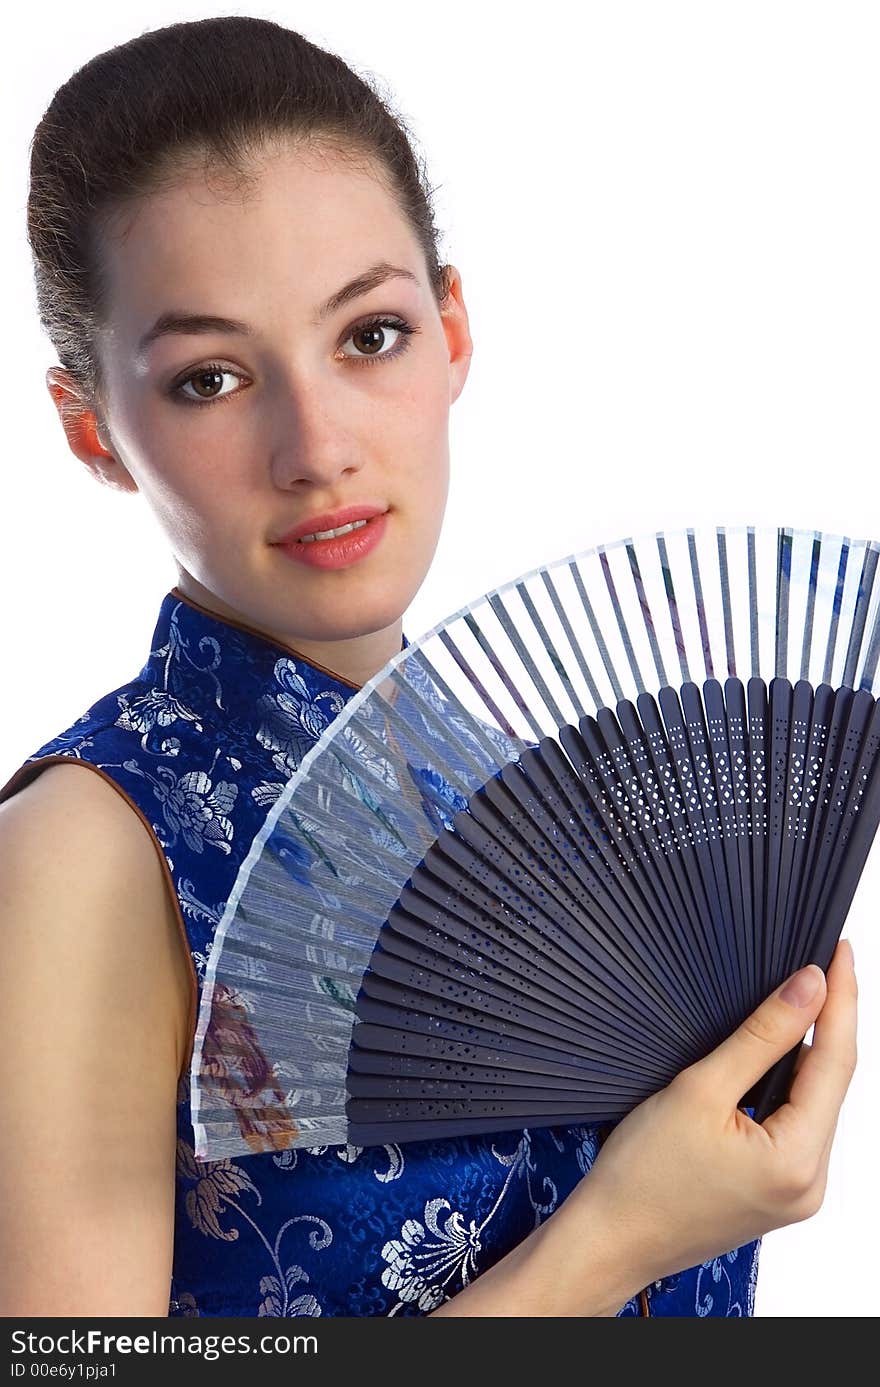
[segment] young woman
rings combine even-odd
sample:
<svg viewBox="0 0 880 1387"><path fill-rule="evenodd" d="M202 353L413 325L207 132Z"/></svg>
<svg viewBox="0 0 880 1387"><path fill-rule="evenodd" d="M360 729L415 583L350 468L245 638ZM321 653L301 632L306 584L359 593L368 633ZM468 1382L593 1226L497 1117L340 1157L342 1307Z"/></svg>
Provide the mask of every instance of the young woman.
<svg viewBox="0 0 880 1387"><path fill-rule="evenodd" d="M537 1129L396 1146L305 1148L201 1165L194 1160L188 1079L197 1007L213 933L248 848L285 782L346 700L406 643L401 618L425 577L438 541L449 486L448 411L465 384L472 345L459 272L439 262L428 194L404 129L375 93L336 57L270 21L235 16L153 30L86 63L55 95L33 138L28 221L41 317L61 363L46 378L71 450L100 483L144 494L174 554L179 582L163 597L143 669L28 758L0 792L0 969L15 981L0 1012L4 1121L0 1130L0 1314L11 1315L751 1315L761 1234L819 1209L837 1117L855 1062L856 988L849 946L839 946L826 978L814 966L772 997L727 1041L612 1128ZM817 1022L789 1101L761 1126L737 1105L752 1084ZM301 539L354 524L350 537Z"/></svg>

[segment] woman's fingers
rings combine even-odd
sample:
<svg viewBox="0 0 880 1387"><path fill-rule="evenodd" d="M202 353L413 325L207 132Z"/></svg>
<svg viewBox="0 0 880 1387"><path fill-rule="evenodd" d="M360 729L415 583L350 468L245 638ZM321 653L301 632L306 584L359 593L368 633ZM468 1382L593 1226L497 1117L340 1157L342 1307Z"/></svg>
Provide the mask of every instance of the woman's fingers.
<svg viewBox="0 0 880 1387"><path fill-rule="evenodd" d="M798 1128L798 1142L812 1139L817 1160L829 1151L842 1103L854 1071L857 1055L857 1007L858 989L854 971L852 950L847 939L838 943L826 976L827 994L825 1002L815 1021L812 1045L802 1047L787 1103L765 1120L764 1126L772 1135L779 1136L793 1124Z"/></svg>
<svg viewBox="0 0 880 1387"><path fill-rule="evenodd" d="M704 1090L707 1102L726 1114L739 1104L743 1095L779 1060L802 1039L816 1019L826 999L826 977L817 965L809 965L790 977L740 1024L731 1035L706 1056L683 1071L679 1077L679 1086L695 1083Z"/></svg>

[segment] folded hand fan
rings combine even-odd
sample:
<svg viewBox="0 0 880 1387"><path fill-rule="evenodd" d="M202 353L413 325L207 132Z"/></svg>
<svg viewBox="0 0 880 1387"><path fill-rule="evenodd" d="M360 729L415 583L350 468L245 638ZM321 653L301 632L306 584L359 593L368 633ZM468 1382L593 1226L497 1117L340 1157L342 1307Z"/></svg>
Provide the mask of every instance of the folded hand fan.
<svg viewBox="0 0 880 1387"><path fill-rule="evenodd" d="M193 1054L191 1100L197 1157L204 1160L300 1145L394 1143L530 1127L614 1122L723 1040L789 974L810 961L828 967L880 819L878 660L880 648L878 545L815 532L740 527L666 533L594 548L534 570L466 606L403 650L349 700L286 784L240 870L208 959ZM786 1098L799 1045L742 1099L760 1121Z"/></svg>

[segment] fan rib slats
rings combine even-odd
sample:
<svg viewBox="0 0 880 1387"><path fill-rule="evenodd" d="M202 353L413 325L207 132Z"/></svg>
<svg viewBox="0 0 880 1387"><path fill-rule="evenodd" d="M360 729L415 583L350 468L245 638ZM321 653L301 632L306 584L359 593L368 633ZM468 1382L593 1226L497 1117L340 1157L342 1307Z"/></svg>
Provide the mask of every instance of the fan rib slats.
<svg viewBox="0 0 880 1387"><path fill-rule="evenodd" d="M462 608L402 651L348 702L284 786L254 843L224 910L206 970L191 1069L196 1158L214 1160L258 1149L264 1127L266 1149L339 1140L365 1145L566 1124L614 1122L718 1044L790 973L810 960L828 967L880 822L880 545L821 532L741 526L666 532L595 547L540 566ZM796 1050L742 1097L760 1120L786 1097ZM249 1088L249 1066L274 1088Z"/></svg>

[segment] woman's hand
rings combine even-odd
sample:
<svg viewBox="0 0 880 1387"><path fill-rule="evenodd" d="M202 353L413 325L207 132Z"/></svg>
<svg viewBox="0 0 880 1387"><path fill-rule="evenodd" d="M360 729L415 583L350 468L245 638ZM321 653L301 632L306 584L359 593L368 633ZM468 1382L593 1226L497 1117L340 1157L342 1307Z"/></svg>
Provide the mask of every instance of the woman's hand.
<svg viewBox="0 0 880 1387"><path fill-rule="evenodd" d="M783 984L726 1041L632 1111L610 1134L587 1176L545 1226L577 1217L579 1199L585 1200L585 1210L597 1210L632 1273L629 1279L636 1289L742 1245L773 1229L816 1214L824 1198L831 1147L842 1103L856 1065L857 989L851 945L839 942L826 977L814 964ZM815 1021L813 1045L802 1045L788 1101L759 1125L737 1106L754 1083L803 1036Z"/></svg>
<svg viewBox="0 0 880 1387"><path fill-rule="evenodd" d="M823 1201L832 1142L840 1109L856 1063L857 988L850 945L840 942L826 976L815 966L803 971L816 988L810 997L787 994L789 981L768 998L726 1041L628 1114L610 1134L589 1171L559 1208L506 1256L438 1310L433 1315L614 1316L629 1299L653 1281L728 1252L774 1228L812 1216ZM813 1045L802 1045L788 1101L759 1125L738 1106L755 1082L802 1039L815 1021Z"/></svg>

